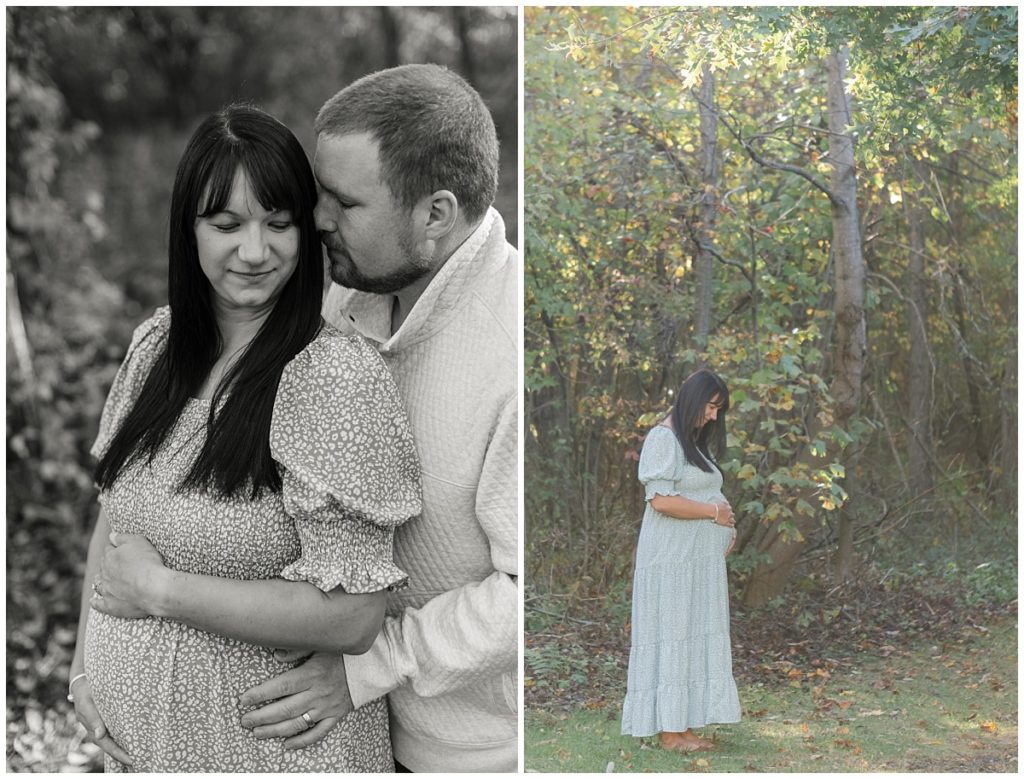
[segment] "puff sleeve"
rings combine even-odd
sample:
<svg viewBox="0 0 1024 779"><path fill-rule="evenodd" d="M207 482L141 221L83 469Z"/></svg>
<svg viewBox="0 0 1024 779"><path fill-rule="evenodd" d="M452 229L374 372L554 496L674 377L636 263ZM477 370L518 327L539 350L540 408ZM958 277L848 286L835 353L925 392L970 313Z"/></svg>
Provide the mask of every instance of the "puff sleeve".
<svg viewBox="0 0 1024 779"><path fill-rule="evenodd" d="M638 480L645 485L645 499L650 500L656 495L682 495L676 485L682 475L682 468L685 463L685 456L672 430L664 425L658 425L649 432L642 449L638 469Z"/></svg>
<svg viewBox="0 0 1024 779"><path fill-rule="evenodd" d="M301 547L300 557L281 571L284 579L309 582L326 592L340 585L349 593L368 593L405 584L408 576L393 564L393 529L421 512L420 468L399 393L381 357L361 337L344 335L326 324L323 332L283 370L275 403L270 432L271 454L281 468L284 509L294 520Z"/></svg>
<svg viewBox="0 0 1024 779"><path fill-rule="evenodd" d="M139 396L152 368L162 351L169 332L170 322L170 308L165 306L157 309L153 315L134 330L126 355L116 374L106 399L100 420L98 435L90 450L92 456L100 460Z"/></svg>

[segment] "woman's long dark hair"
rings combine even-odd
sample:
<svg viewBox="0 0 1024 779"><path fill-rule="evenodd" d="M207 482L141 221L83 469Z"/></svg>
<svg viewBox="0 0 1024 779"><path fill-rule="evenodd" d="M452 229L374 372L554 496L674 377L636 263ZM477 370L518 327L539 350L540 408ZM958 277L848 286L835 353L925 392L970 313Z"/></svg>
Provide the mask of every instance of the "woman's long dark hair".
<svg viewBox="0 0 1024 779"><path fill-rule="evenodd" d="M673 428L688 462L706 472L712 472L711 463L715 462L711 449L719 459L724 455L726 446L725 415L729 407L729 393L725 382L709 369L700 369L688 377L681 385L670 415ZM708 403L717 396L722 404L715 420L698 427L698 422L702 419Z"/></svg>
<svg viewBox="0 0 1024 779"><path fill-rule="evenodd" d="M269 431L274 402L282 370L318 333L324 276L322 252L314 221L316 187L309 161L295 136L279 121L253 106L233 105L204 119L191 138L178 165L172 194L169 239L169 298L171 317L168 342L153 367L138 398L95 470L95 480L102 490L110 487L129 464L146 455L150 462L175 425L188 400L199 391L224 347L214 314L210 285L200 266L195 233L195 219L216 213L226 208L237 172L243 170L262 207L269 211L288 210L300 233L297 266L254 339L220 382L211 402L204 448L178 489L212 490L229 497L247 489L253 498L266 488L278 492L282 482L269 451Z"/></svg>

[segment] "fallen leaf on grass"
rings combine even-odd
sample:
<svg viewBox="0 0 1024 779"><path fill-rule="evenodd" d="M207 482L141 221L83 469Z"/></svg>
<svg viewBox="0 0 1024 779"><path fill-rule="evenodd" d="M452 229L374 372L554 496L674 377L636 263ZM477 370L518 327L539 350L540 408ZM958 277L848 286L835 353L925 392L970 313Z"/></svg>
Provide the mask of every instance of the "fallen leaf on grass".
<svg viewBox="0 0 1024 779"><path fill-rule="evenodd" d="M980 724L981 730L992 733L998 733L998 726L996 722L991 721L987 721Z"/></svg>

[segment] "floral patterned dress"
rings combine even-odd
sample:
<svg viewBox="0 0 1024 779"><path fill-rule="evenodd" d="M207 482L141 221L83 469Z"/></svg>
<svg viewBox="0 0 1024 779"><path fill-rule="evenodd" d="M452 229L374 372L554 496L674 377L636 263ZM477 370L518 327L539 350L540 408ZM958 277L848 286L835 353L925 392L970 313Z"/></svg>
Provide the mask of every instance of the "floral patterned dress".
<svg viewBox="0 0 1024 779"><path fill-rule="evenodd" d="M341 585L352 594L403 586L407 576L392 563L393 528L421 512L419 467L401 400L383 361L368 343L327 326L283 371L273 412L269 446L284 480L281 492L250 499L175 490L203 446L210 401L191 399L152 463L134 462L100 498L113 532L144 534L162 555L167 567L190 573L247 580L280 578L309 582L326 592ZM135 759L131 771L388 772L393 770L385 699L378 699L352 712L322 741L305 749L284 750L283 739L259 740L241 726L238 698L244 691L292 667L274 659L273 649L229 639L164 618L122 619L91 610L86 631L85 666L98 710L112 737ZM133 403L167 339L171 313L164 307L138 328L108 396L93 454L101 457ZM127 770L122 764L107 756L106 771Z"/></svg>
<svg viewBox="0 0 1024 779"><path fill-rule="evenodd" d="M659 513L649 504L654 495L677 496L708 502L725 500L721 492L722 474L713 464L710 474L689 463L672 429L661 424L652 429L645 440L639 465L639 479L645 486L646 505L637 550L632 599L632 639L621 731L624 735L649 736L662 732L679 732L713 723L732 723L740 720L741 709L732 673L728 589L725 554L734 531L710 520L678 519Z"/></svg>

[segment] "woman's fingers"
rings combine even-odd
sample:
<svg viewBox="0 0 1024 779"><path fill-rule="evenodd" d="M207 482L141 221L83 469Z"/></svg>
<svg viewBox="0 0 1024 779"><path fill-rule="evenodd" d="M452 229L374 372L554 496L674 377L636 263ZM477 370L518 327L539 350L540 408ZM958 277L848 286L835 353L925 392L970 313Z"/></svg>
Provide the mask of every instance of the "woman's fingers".
<svg viewBox="0 0 1024 779"><path fill-rule="evenodd" d="M115 759L124 764L128 765L132 765L132 758L109 736L104 736L102 739L90 739L105 752Z"/></svg>
<svg viewBox="0 0 1024 779"><path fill-rule="evenodd" d="M77 684L74 701L76 716L79 722L86 730L90 738L94 740L103 738L106 734L106 729L93 700L91 689L87 678Z"/></svg>
<svg viewBox="0 0 1024 779"><path fill-rule="evenodd" d="M284 742L285 749L298 749L307 747L320 741L336 726L339 721L339 717L327 717L319 722L313 727L298 735L288 738Z"/></svg>
<svg viewBox="0 0 1024 779"><path fill-rule="evenodd" d="M88 678L77 684L74 691L76 717L85 729L88 735L88 740L94 743L113 758L127 765L132 765L132 759L129 754L116 743L109 735L94 702Z"/></svg>

